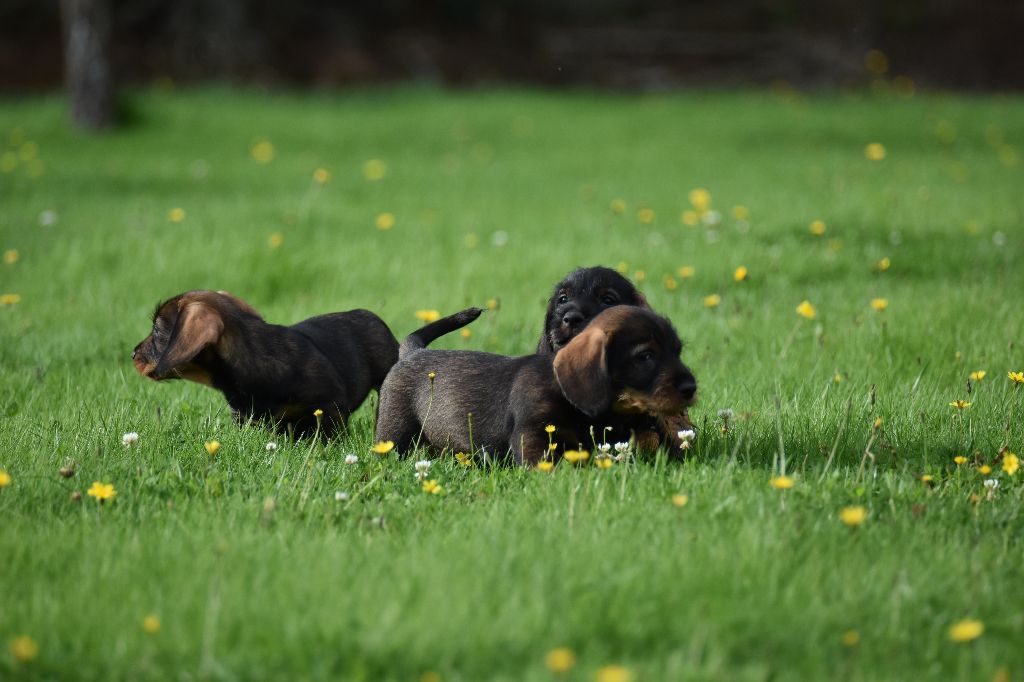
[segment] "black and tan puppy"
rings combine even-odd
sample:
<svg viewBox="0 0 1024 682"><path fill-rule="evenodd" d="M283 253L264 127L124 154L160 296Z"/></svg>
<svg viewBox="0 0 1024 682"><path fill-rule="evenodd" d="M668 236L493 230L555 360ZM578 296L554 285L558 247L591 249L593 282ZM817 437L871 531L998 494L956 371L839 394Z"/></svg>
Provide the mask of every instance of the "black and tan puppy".
<svg viewBox="0 0 1024 682"><path fill-rule="evenodd" d="M611 426L610 438L625 440L636 423L646 423L649 416L680 414L694 398L697 382L680 359L681 343L669 321L644 308L618 305L602 312L579 334L553 355L538 354L510 357L479 352L427 350L423 346L438 335L431 325L403 341L399 362L391 370L381 389L376 438L393 441L400 452L408 451L422 432L424 442L435 447L467 451L481 447L497 457L511 452L518 463L538 462L548 451L547 424L556 425L555 439L564 450L589 445L591 428L597 433ZM434 323L453 329L475 318L466 311Z"/></svg>
<svg viewBox="0 0 1024 682"><path fill-rule="evenodd" d="M188 379L221 390L238 421L257 420L269 422L297 436L313 433L317 424L316 410L322 410L321 429L328 436L344 426L349 415L362 403L372 389L379 389L389 369L398 359L398 343L382 319L365 309L316 316L288 327L267 323L250 305L226 292L189 291L158 305L154 314L152 332L133 350L132 357L138 373L155 380Z"/></svg>
<svg viewBox="0 0 1024 682"><path fill-rule="evenodd" d="M548 302L543 331L537 349L538 353L554 354L575 336L598 314L608 308L619 305L628 305L649 308L646 299L629 280L610 268L596 266L577 269L569 273L555 288Z"/></svg>

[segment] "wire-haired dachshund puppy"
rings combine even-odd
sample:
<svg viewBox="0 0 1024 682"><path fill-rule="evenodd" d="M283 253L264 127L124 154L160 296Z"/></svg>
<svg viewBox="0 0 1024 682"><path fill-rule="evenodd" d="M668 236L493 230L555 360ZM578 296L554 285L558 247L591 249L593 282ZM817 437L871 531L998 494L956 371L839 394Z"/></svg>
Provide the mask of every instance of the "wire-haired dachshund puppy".
<svg viewBox="0 0 1024 682"><path fill-rule="evenodd" d="M597 266L575 269L556 285L548 302L543 331L537 349L538 353L554 354L578 333L598 314L607 308L618 305L628 305L649 308L646 298L630 281L614 270L606 267Z"/></svg>
<svg viewBox="0 0 1024 682"><path fill-rule="evenodd" d="M428 350L423 347L434 338L471 321L480 313L471 309L434 323L407 338L400 349L400 358L381 387L376 439L393 442L401 453L409 450L421 435L431 446L469 452L480 447L498 457L511 452L518 463L533 463L545 457L550 443L544 426L555 425L555 439L564 449L574 449L590 442L592 427L597 435L610 426L612 439L627 440L635 422L646 423L647 417L682 413L696 395L696 380L680 359L681 343L670 322L649 310L633 306L614 306L597 315L585 329L553 355L538 354L511 357L479 352Z"/></svg>
<svg viewBox="0 0 1024 682"><path fill-rule="evenodd" d="M553 354L575 337L594 317L607 308L617 305L628 305L651 309L645 296L627 279L616 271L606 267L595 266L575 269L556 285L547 306L544 329L536 351L541 354ZM659 417L651 417L647 426L635 429L638 447L643 450L652 451L663 443L669 446L672 452L679 453L682 443L677 435L680 430L693 428L686 411L679 414Z"/></svg>
<svg viewBox="0 0 1024 682"><path fill-rule="evenodd" d="M270 422L281 431L291 431L297 438L315 431L318 419L315 410L322 410L321 429L328 436L343 428L348 417L364 400L372 389L379 389L387 373L398 359L398 342L382 319L365 309L316 316L288 327L267 323L249 304L225 292L188 291L156 306L151 333L133 350L132 357L138 373L155 380L187 379L221 390L238 422L253 420Z"/></svg>

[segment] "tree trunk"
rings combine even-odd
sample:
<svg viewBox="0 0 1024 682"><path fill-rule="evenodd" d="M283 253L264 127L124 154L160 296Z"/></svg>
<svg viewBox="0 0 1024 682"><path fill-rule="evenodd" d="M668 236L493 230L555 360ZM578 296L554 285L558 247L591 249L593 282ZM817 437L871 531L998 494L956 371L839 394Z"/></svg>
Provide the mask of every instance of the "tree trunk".
<svg viewBox="0 0 1024 682"><path fill-rule="evenodd" d="M86 129L101 130L114 124L114 108L115 98L113 78L109 58L109 45L111 26L111 16L109 0L61 0L61 11L65 37L65 79L71 118L74 124Z"/></svg>

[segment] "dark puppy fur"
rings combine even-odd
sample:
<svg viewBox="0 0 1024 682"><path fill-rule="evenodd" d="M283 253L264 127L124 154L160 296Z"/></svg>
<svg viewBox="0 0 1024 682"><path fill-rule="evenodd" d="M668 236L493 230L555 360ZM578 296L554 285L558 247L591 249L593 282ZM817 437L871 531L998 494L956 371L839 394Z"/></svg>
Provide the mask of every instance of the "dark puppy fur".
<svg viewBox="0 0 1024 682"><path fill-rule="evenodd" d="M583 331L553 355L538 354L512 357L469 351L438 351L423 349L425 338L412 336L403 343L401 357L381 387L376 439L393 441L399 451L407 451L420 435L434 447L468 451L481 447L497 457L511 452L519 463L535 463L548 453L547 423L556 425L555 440L563 450L589 445L591 427L597 435L611 426L610 439L627 440L636 422L645 423L649 416L680 414L694 398L696 379L680 360L681 342L669 322L650 311L634 306L617 306L600 313ZM454 330L465 312L443 320Z"/></svg>
<svg viewBox="0 0 1024 682"><path fill-rule="evenodd" d="M373 389L379 389L388 371L398 359L398 342L381 319L366 309L321 315L288 327L267 323L250 305L226 292L189 291L160 304L154 314L152 332L133 350L132 357L138 373L155 380L188 379L221 390L238 421L260 420L274 423L279 429L300 436L312 433L318 425L314 410L322 409L321 429L328 436L344 426L350 413L356 409Z"/></svg>
<svg viewBox="0 0 1024 682"><path fill-rule="evenodd" d="M575 269L554 287L554 291L548 302L543 333L537 348L537 354L553 354L575 337L594 317L607 308L617 305L628 305L651 309L645 296L627 279L614 270L604 267L597 266ZM680 444L677 434L680 430L693 428L685 411L675 415L650 417L646 425L637 424L636 433L638 445L642 450L654 451L661 444L667 444L673 453L681 453Z"/></svg>
<svg viewBox="0 0 1024 682"><path fill-rule="evenodd" d="M649 308L646 299L630 281L614 270L605 267L597 266L575 269L557 284L548 302L543 332L537 348L537 353L554 354L582 330L597 314L610 307L618 305L628 305Z"/></svg>

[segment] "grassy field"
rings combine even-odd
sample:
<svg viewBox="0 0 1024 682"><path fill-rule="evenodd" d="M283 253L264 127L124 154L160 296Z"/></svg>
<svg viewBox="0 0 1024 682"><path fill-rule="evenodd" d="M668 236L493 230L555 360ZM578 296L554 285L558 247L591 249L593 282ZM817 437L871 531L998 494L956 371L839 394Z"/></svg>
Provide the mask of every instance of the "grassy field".
<svg viewBox="0 0 1024 682"><path fill-rule="evenodd" d="M1024 677L1023 476L999 448L1024 454L1024 391L1006 373L1024 369L1024 229L1024 99L919 95L910 99L722 93L646 97L502 91L462 93L401 89L336 96L214 91L136 93L127 101L128 126L97 138L70 133L55 97L0 102L0 399L0 600L0 679L704 680L1006 680ZM374 399L368 400L340 441L292 443L232 422L220 394L194 384L148 382L134 373L128 354L147 332L154 303L190 288L228 289L278 323L361 306L379 312L399 338L418 326L416 310L450 311L494 300L467 340L455 335L436 344L522 355L534 349L549 289L572 267L598 263L621 267L677 325L701 387L698 443L686 463L646 457L608 468L559 466L553 473L436 461L430 471L444 492L427 495L414 478L413 457L371 455ZM949 629L964 619L981 621L981 636L961 643ZM117 497L103 505L85 493L95 481L113 484ZM574 653L549 663L572 669L553 673L545 656L561 646ZM860 526L842 522L845 506L867 511ZM783 473L795 483L786 491L769 483ZM968 640L978 626L953 631Z"/></svg>

